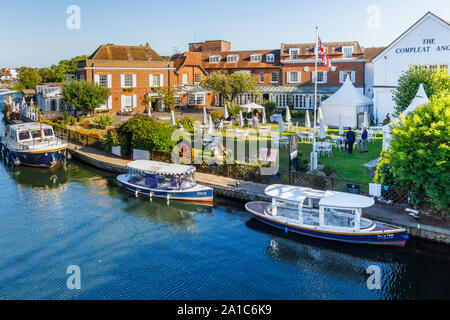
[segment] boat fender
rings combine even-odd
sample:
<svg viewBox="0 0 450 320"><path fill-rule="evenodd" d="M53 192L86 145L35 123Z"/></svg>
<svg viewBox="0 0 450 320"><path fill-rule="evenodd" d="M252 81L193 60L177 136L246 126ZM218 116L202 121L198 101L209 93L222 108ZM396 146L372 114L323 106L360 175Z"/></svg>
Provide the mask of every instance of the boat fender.
<svg viewBox="0 0 450 320"><path fill-rule="evenodd" d="M20 166L21 162L17 157L15 160L14 158L14 165L16 166Z"/></svg>
<svg viewBox="0 0 450 320"><path fill-rule="evenodd" d="M67 151L66 156L66 157L69 161L72 157L71 153Z"/></svg>
<svg viewBox="0 0 450 320"><path fill-rule="evenodd" d="M136 197L138 197L139 189L136 189L135 194Z"/></svg>
<svg viewBox="0 0 450 320"><path fill-rule="evenodd" d="M287 233L288 235L288 228L286 224L284 230L286 235Z"/></svg>
<svg viewBox="0 0 450 320"><path fill-rule="evenodd" d="M149 200L152 201L153 193L151 190L149 193Z"/></svg>

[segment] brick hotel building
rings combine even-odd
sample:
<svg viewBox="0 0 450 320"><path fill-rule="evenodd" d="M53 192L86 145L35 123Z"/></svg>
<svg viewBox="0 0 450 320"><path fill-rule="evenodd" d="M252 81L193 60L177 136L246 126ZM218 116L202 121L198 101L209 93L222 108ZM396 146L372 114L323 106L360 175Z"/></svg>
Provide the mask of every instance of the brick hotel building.
<svg viewBox="0 0 450 320"><path fill-rule="evenodd" d="M220 71L227 73L244 72L252 74L256 79L260 94L258 98L251 94L245 94L239 97L236 102L243 104L250 102L274 101L280 108L289 105L296 109L313 109L314 91L314 43L282 44L280 49L250 50L232 51L230 42L222 40L212 40L203 42L189 44L189 51L174 55L170 61L165 60L149 46L121 46L110 44L100 46L88 59L79 62L77 78L97 83L110 89L111 95L107 103L100 109L109 109L113 114L130 108L136 113L142 113L150 105L156 109L165 108L161 99L149 99L145 97L158 96L154 88L172 86L177 90L176 106L201 107L213 105L223 105L220 97L200 87L199 82L213 72ZM322 99L336 92L344 81L346 76L350 77L355 87L364 93L364 72L365 65L364 52L357 41L335 42L324 43L325 50L335 68L333 72L319 63L317 78L318 86L318 94Z"/></svg>

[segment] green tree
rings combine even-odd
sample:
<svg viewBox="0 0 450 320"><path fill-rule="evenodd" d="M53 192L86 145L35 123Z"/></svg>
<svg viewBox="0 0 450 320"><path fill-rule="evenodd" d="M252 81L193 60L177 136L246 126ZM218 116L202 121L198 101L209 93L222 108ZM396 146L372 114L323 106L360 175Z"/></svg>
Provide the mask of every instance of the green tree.
<svg viewBox="0 0 450 320"><path fill-rule="evenodd" d="M163 103L164 101L164 106L170 110L174 110L175 97L176 93L174 88L171 86L167 86L169 87L157 87L152 89L158 94L157 96L153 96L149 99L153 102L154 102L158 99L162 99Z"/></svg>
<svg viewBox="0 0 450 320"><path fill-rule="evenodd" d="M97 108L106 103L110 94L109 89L100 86L91 82L79 81L69 81L62 89L62 100L65 105L74 106L78 110L93 110Z"/></svg>
<svg viewBox="0 0 450 320"><path fill-rule="evenodd" d="M421 82L423 83L425 91L429 99L438 93L448 91L450 90L450 79L447 68L432 69L418 68L411 67L409 70L403 72L398 82L399 84L398 88L393 93L393 99L396 105L395 108L395 116L397 116L406 109L414 98Z"/></svg>
<svg viewBox="0 0 450 320"><path fill-rule="evenodd" d="M19 70L18 75L18 79L21 84L27 89L34 89L42 80L42 78L37 70L32 68L25 67L21 67Z"/></svg>
<svg viewBox="0 0 450 320"><path fill-rule="evenodd" d="M375 176L375 181L380 184L397 186L410 191L414 202L418 204L431 203L435 209L448 213L450 201L450 168L449 164L450 150L450 91L432 97L428 105L420 106L405 118L401 115L401 125L394 125L392 133L391 147L382 153Z"/></svg>
<svg viewBox="0 0 450 320"><path fill-rule="evenodd" d="M206 89L211 90L220 95L221 95L225 103L230 103L234 100L240 95L245 93L249 93L258 94L256 90L256 80L254 76L250 74L237 72L229 74L218 72L214 72L200 82L200 86Z"/></svg>

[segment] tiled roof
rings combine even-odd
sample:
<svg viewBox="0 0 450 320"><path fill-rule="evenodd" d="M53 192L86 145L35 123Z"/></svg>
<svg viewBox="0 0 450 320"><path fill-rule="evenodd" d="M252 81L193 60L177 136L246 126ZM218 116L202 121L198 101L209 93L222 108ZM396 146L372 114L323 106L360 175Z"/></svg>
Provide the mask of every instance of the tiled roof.
<svg viewBox="0 0 450 320"><path fill-rule="evenodd" d="M201 65L202 60L201 59L201 53L199 52L184 52L183 54L179 55L177 55L173 61L174 61L174 66L177 70L183 66L197 66Z"/></svg>
<svg viewBox="0 0 450 320"><path fill-rule="evenodd" d="M261 50L239 51L213 52L206 52L200 53L201 55L202 64L205 69L234 69L257 68L268 68L275 67L279 66L280 54L280 50L277 49L273 50ZM250 62L250 56L254 54L262 54L262 62ZM226 58L230 55L238 55L239 57L237 63L228 63ZM213 55L220 56L220 62L216 63L209 63L209 57ZM266 63L266 54L275 54L275 59L273 63Z"/></svg>
<svg viewBox="0 0 450 320"><path fill-rule="evenodd" d="M347 46L353 46L353 56L363 55L363 51L358 41L346 41L344 42L322 42L323 45L326 49L326 54L330 57L343 56L342 47ZM314 56L314 43L304 43L290 44L282 43L281 48L281 59L284 60L289 58L289 49L294 48L300 49L299 55L301 59L312 59Z"/></svg>
<svg viewBox="0 0 450 320"><path fill-rule="evenodd" d="M106 45L102 45L88 58L91 60L116 60L139 61L166 61L149 46L121 46L110 44Z"/></svg>
<svg viewBox="0 0 450 320"><path fill-rule="evenodd" d="M369 48L364 48L364 57L366 61L371 61L387 47L371 47Z"/></svg>

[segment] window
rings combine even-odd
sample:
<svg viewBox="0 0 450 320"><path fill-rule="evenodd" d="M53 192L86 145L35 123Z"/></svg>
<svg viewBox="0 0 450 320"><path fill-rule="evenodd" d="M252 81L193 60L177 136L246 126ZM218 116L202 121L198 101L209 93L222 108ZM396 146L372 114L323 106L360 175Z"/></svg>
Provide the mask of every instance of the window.
<svg viewBox="0 0 450 320"><path fill-rule="evenodd" d="M298 60L299 58L299 51L301 51L297 48L293 49L289 49L290 59L291 60Z"/></svg>
<svg viewBox="0 0 450 320"><path fill-rule="evenodd" d="M300 72L287 72L287 82L290 83L299 83L300 81Z"/></svg>
<svg viewBox="0 0 450 320"><path fill-rule="evenodd" d="M108 87L108 76L106 75L101 74L100 76L99 74L99 85L103 87Z"/></svg>
<svg viewBox="0 0 450 320"><path fill-rule="evenodd" d="M351 82L354 83L355 83L355 71L340 71L339 76L340 80L339 78L340 83L344 83L344 82L348 75L349 78L350 77Z"/></svg>
<svg viewBox="0 0 450 320"><path fill-rule="evenodd" d="M250 57L250 61L253 62L261 62L262 60L262 55L260 54L252 54Z"/></svg>
<svg viewBox="0 0 450 320"><path fill-rule="evenodd" d="M127 74L125 75L124 76L124 86L127 87L133 87L133 75L131 74Z"/></svg>
<svg viewBox="0 0 450 320"><path fill-rule="evenodd" d="M199 83L201 80L201 74L197 73L195 74L194 75L194 83Z"/></svg>
<svg viewBox="0 0 450 320"><path fill-rule="evenodd" d="M47 137L54 136L53 129L51 128L45 128L47 129L43 129L44 135L45 136Z"/></svg>
<svg viewBox="0 0 450 320"><path fill-rule="evenodd" d="M149 79L150 87L162 87L164 85L163 82L163 75L161 74L150 74Z"/></svg>
<svg viewBox="0 0 450 320"><path fill-rule="evenodd" d="M175 95L174 98L174 104L176 105L180 105L181 103L181 97L178 93L178 95Z"/></svg>
<svg viewBox="0 0 450 320"><path fill-rule="evenodd" d="M123 97L123 99L124 107L133 107L133 95L126 95L121 97Z"/></svg>
<svg viewBox="0 0 450 320"><path fill-rule="evenodd" d="M182 76L182 84L188 84L188 73L184 73Z"/></svg>
<svg viewBox="0 0 450 320"><path fill-rule="evenodd" d="M205 94L203 93L199 94L189 94L188 99L188 104L191 105L204 105L205 103Z"/></svg>
<svg viewBox="0 0 450 320"><path fill-rule="evenodd" d="M285 94L276 94L275 97L275 102L278 108L279 107L286 107L287 103L287 95Z"/></svg>
<svg viewBox="0 0 450 320"><path fill-rule="evenodd" d="M274 54L267 54L266 57L266 61L267 63L271 63L275 61L275 57Z"/></svg>
<svg viewBox="0 0 450 320"><path fill-rule="evenodd" d="M33 139L40 139L41 137L41 131L39 130L35 130L31 132L32 134Z"/></svg>
<svg viewBox="0 0 450 320"><path fill-rule="evenodd" d="M345 46L342 48L343 53L343 57L344 59L348 58L352 58L353 50L353 46Z"/></svg>
<svg viewBox="0 0 450 320"><path fill-rule="evenodd" d="M221 56L217 55L213 55L209 57L209 63L219 63L221 59Z"/></svg>
<svg viewBox="0 0 450 320"><path fill-rule="evenodd" d="M20 141L24 140L28 140L31 139L30 132L19 132L18 137L19 135L19 139Z"/></svg>
<svg viewBox="0 0 450 320"><path fill-rule="evenodd" d="M264 74L265 73L261 72L259 74L259 81L260 83L264 83Z"/></svg>
<svg viewBox="0 0 450 320"><path fill-rule="evenodd" d="M318 72L317 73L317 83L326 83L327 81L327 73L322 71ZM312 72L312 81L314 84L316 80L315 73L316 72Z"/></svg>
<svg viewBox="0 0 450 320"><path fill-rule="evenodd" d="M271 72L271 83L278 83L278 72Z"/></svg>
<svg viewBox="0 0 450 320"><path fill-rule="evenodd" d="M238 60L239 56L237 55L228 55L227 58L227 62L230 63L236 63Z"/></svg>

